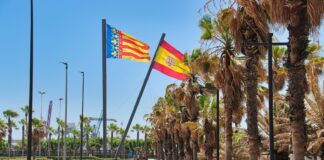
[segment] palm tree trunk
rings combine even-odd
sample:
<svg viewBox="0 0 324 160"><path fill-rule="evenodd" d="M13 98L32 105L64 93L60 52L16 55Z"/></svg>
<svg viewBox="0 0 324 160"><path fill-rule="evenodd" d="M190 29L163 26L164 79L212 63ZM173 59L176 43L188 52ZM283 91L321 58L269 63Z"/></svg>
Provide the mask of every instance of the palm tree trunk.
<svg viewBox="0 0 324 160"><path fill-rule="evenodd" d="M58 158L60 155L60 127L59 125L58 130L57 141L58 145L57 152Z"/></svg>
<svg viewBox="0 0 324 160"><path fill-rule="evenodd" d="M289 36L289 42L288 49L289 57L287 66L288 70L288 92L286 98L290 107L289 112L290 121L292 133L292 146L293 156L295 160L304 160L305 155L306 143L307 140L305 122L305 108L304 101L306 90L307 90L306 71L304 63L304 59L307 55L306 51L308 44L309 27L308 23L307 8L307 0L294 0L296 1L288 2L291 6L290 15L290 22L288 26Z"/></svg>
<svg viewBox="0 0 324 160"><path fill-rule="evenodd" d="M248 125L247 126L248 132L249 146L249 150L250 160L257 160L259 156L259 146L258 123L257 114L258 116L257 103L257 98L258 78L257 80L258 74L257 68L258 64L258 56L251 53L248 53L249 57L249 58L246 63L246 78L247 98L247 121ZM254 49L254 53L256 53L255 51Z"/></svg>
<svg viewBox="0 0 324 160"><path fill-rule="evenodd" d="M139 147L139 131L137 131L137 138L136 143L136 147Z"/></svg>
<svg viewBox="0 0 324 160"><path fill-rule="evenodd" d="M184 143L183 139L180 134L180 132L178 129L177 133L177 137L179 141L178 145L179 153L179 158L178 156L179 160L184 160L185 153L184 150Z"/></svg>
<svg viewBox="0 0 324 160"><path fill-rule="evenodd" d="M245 80L245 84L247 92L247 128L248 132L249 150L249 160L257 160L259 156L259 146L258 123L258 118L257 120L258 111L257 107L258 103L257 95L258 85L258 70L259 57L261 53L258 46L250 46L244 46L242 49L242 53L248 57L246 63ZM244 14L243 21L244 22L240 27L240 33L242 37L242 41L251 44L258 43L258 27L255 22L253 18L248 15L244 9L246 8L241 8L240 11Z"/></svg>
<svg viewBox="0 0 324 160"><path fill-rule="evenodd" d="M232 125L232 111L233 113L232 107L227 104L225 99L224 97L225 103L225 135L225 160L232 160L232 150L233 152L232 139L233 134Z"/></svg>
<svg viewBox="0 0 324 160"><path fill-rule="evenodd" d="M144 147L145 153L148 157L148 152L147 139L147 134L145 131L144 140Z"/></svg>
<svg viewBox="0 0 324 160"><path fill-rule="evenodd" d="M61 131L61 144L63 144L64 144L64 140L63 142L64 138L64 130L62 126ZM61 155L63 155L63 145L62 145L61 150Z"/></svg>
<svg viewBox="0 0 324 160"><path fill-rule="evenodd" d="M25 126L24 124L23 134L22 145L23 149L23 153L24 155L25 147L25 133L28 133L26 132L28 131L25 132ZM26 111L25 114L25 121L27 125L28 119L28 115ZM26 129L27 130L27 126Z"/></svg>
<svg viewBox="0 0 324 160"><path fill-rule="evenodd" d="M113 131L111 131L111 141L110 146L111 144L111 151L113 148Z"/></svg>
<svg viewBox="0 0 324 160"><path fill-rule="evenodd" d="M25 133L24 135L25 131L25 125L23 125L22 128L22 157L24 154L24 146L25 140L24 142L25 138L24 139L25 135Z"/></svg>
<svg viewBox="0 0 324 160"><path fill-rule="evenodd" d="M52 151L51 143L51 139L52 133L49 133L48 147L48 156L51 156L51 149Z"/></svg>
<svg viewBox="0 0 324 160"><path fill-rule="evenodd" d="M10 117L8 117L8 127L9 131L8 138L8 154L10 158L11 156L11 145L12 141L11 143L12 139L11 141L12 137L12 129Z"/></svg>
<svg viewBox="0 0 324 160"><path fill-rule="evenodd" d="M172 158L173 160L177 160L177 149L175 141L174 134L171 134L172 149Z"/></svg>
<svg viewBox="0 0 324 160"><path fill-rule="evenodd" d="M158 151L157 149L157 154L158 160L164 160L163 144L163 141L159 141L157 145Z"/></svg>
<svg viewBox="0 0 324 160"><path fill-rule="evenodd" d="M73 135L73 155L75 158L76 154L76 137L77 136Z"/></svg>
<svg viewBox="0 0 324 160"><path fill-rule="evenodd" d="M197 153L199 152L198 139L194 139L196 140L193 140L192 144L193 148L192 146L193 150L193 160L198 160L198 156Z"/></svg>
<svg viewBox="0 0 324 160"><path fill-rule="evenodd" d="M213 131L212 124L208 119L205 119L204 122L204 130L205 140L204 144L205 150L205 156L207 160L212 160L214 144L213 141L214 141L213 138L212 129Z"/></svg>
<svg viewBox="0 0 324 160"><path fill-rule="evenodd" d="M169 135L167 131L165 131L165 135L164 139L165 137L164 144L165 156L167 160L172 160L172 152L171 154L172 150L172 146L170 133Z"/></svg>
<svg viewBox="0 0 324 160"><path fill-rule="evenodd" d="M86 136L86 142L87 154L89 154L89 133L87 133Z"/></svg>
<svg viewBox="0 0 324 160"><path fill-rule="evenodd" d="M191 133L189 128L187 128L187 131L185 137L185 159L188 160L192 160L193 153L190 142L190 137Z"/></svg>

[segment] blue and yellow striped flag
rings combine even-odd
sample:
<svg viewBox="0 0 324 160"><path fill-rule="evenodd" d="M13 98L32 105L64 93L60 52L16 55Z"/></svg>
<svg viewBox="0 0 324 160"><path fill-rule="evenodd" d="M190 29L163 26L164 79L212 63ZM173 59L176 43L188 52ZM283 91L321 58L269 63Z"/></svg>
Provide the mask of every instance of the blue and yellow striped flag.
<svg viewBox="0 0 324 160"><path fill-rule="evenodd" d="M130 35L115 28L110 26L111 25L107 25L107 31L106 29L107 37L107 58L116 58L133 60L139 62L150 62L150 56L148 52L149 50L149 45L136 39Z"/></svg>

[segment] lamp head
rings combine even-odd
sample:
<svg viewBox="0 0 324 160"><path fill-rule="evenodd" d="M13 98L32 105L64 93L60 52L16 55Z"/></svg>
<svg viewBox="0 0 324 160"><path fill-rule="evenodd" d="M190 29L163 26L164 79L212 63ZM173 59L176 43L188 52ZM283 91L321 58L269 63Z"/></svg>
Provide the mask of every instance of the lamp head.
<svg viewBox="0 0 324 160"><path fill-rule="evenodd" d="M38 93L42 95L46 93L47 92L38 91Z"/></svg>

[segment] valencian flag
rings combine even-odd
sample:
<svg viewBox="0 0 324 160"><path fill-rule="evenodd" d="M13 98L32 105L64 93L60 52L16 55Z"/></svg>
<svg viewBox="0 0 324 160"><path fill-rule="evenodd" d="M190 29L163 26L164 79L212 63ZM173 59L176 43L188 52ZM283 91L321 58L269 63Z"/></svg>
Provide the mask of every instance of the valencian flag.
<svg viewBox="0 0 324 160"><path fill-rule="evenodd" d="M169 43L164 40L162 40L156 54L156 56L153 63L153 68L171 77L175 78L179 80L185 80L189 78L189 76L190 70L188 66L184 64L184 55L176 49L169 44Z"/></svg>
<svg viewBox="0 0 324 160"><path fill-rule="evenodd" d="M107 58L116 58L133 60L139 62L150 62L150 57L148 53L149 47L147 44L136 39L130 35L126 33L108 25L107 26L106 30L107 42Z"/></svg>

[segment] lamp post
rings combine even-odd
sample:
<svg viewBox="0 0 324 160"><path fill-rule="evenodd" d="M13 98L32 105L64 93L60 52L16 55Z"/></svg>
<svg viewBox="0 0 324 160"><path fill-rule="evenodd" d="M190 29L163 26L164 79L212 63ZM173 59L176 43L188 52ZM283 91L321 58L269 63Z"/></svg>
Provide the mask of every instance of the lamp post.
<svg viewBox="0 0 324 160"><path fill-rule="evenodd" d="M67 104L68 88L68 63L66 62L60 62L64 65L65 65L66 76L65 77L65 124L64 129L65 127L64 132L64 139L63 154L63 160L66 160L66 148L67 150L66 145L66 140L67 124Z"/></svg>
<svg viewBox="0 0 324 160"><path fill-rule="evenodd" d="M61 134L60 129L60 125L58 125L58 159L60 159L60 132ZM63 99L64 98L59 98L59 102L60 100L59 105L60 103L59 110L59 116L61 120L61 103ZM62 134L61 136L63 136Z"/></svg>
<svg viewBox="0 0 324 160"><path fill-rule="evenodd" d="M215 137L216 141L216 159L219 160L220 160L220 151L219 153L220 149L220 144L219 140L220 132L219 115L219 89L217 89L216 96L216 139Z"/></svg>
<svg viewBox="0 0 324 160"><path fill-rule="evenodd" d="M42 114L43 106L42 108L43 100L43 95L47 92L42 91L38 91L39 95L40 93L41 99L41 110L40 117L42 125L43 123L43 118ZM39 156L41 156L41 142L39 145Z"/></svg>
<svg viewBox="0 0 324 160"><path fill-rule="evenodd" d="M82 160L83 144L83 125L84 109L84 72L80 72L82 75L82 110L80 120L81 118L81 128L80 126L81 132L81 138L80 153L80 159Z"/></svg>
<svg viewBox="0 0 324 160"><path fill-rule="evenodd" d="M33 101L33 0L30 0L30 21L31 19L30 28L30 74L29 79L30 77L29 86L29 100L28 119L28 136L27 153L27 160L31 160L32 156L32 117L33 105L32 107Z"/></svg>

